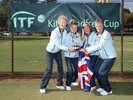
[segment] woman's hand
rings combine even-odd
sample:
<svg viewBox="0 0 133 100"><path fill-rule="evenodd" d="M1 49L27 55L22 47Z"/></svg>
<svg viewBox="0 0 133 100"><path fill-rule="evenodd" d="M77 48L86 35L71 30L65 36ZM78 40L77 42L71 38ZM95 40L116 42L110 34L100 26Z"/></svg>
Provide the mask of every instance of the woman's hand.
<svg viewBox="0 0 133 100"><path fill-rule="evenodd" d="M81 36L82 40L84 40L85 34L84 29L82 29L82 35Z"/></svg>
<svg viewBox="0 0 133 100"><path fill-rule="evenodd" d="M87 52L86 48L83 48L79 50L82 52L87 53Z"/></svg>
<svg viewBox="0 0 133 100"><path fill-rule="evenodd" d="M72 52L75 50L72 48L68 47L68 49L71 53Z"/></svg>

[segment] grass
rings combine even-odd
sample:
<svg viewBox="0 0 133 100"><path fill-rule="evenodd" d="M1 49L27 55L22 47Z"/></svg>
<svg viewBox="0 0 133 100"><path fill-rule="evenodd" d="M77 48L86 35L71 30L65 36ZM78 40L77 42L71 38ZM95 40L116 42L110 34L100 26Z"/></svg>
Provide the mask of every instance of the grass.
<svg viewBox="0 0 133 100"><path fill-rule="evenodd" d="M49 40L49 37L47 36L35 35L37 36L15 36L14 39L14 71L27 71L43 72L46 67L46 62L45 49L47 44ZM0 39L0 71L11 71L11 37L5 37L1 36ZM125 36L124 39L124 62L123 60L124 66L124 71L133 71L132 62L133 62L132 60L133 56L132 58L133 47L132 49L133 43L133 37L131 36ZM121 37L119 36L115 36L113 40L114 40L114 44L117 52L117 59L115 63L113 69L112 67L112 71L120 71L121 69ZM64 70L65 72L66 70L66 66L65 61L63 56ZM56 72L56 66L54 66L54 67L53 71ZM54 65L56 65L55 61L54 64Z"/></svg>
<svg viewBox="0 0 133 100"><path fill-rule="evenodd" d="M40 84L41 80L40 79L33 81L32 82L29 78L28 81L22 81L16 80L14 83L13 80L9 80L1 81L1 78L0 80L0 96L1 100L57 100L83 100L81 99L88 100L120 100L132 100L133 96L133 82L128 81L126 82L120 82L116 79L114 80L118 82L111 81L112 88L113 90L113 94L108 96L102 96L98 93L95 91L91 93L87 92L85 92L77 87L72 87L72 91L59 90L55 88L56 81L54 80L50 80L50 82L47 87L47 93L45 94L40 94L39 91ZM17 71L30 71L43 72L46 67L46 63L45 50L47 44L49 40L49 37L43 36L17 36L15 37L14 46L14 70ZM0 37L0 71L11 71L11 37ZM133 47L132 49L133 43L133 37L129 36L125 36L124 39L124 71L129 71L133 72L132 61L133 63L132 58ZM111 71L120 71L121 67L121 39L119 36L115 36L117 37L114 37L114 42L117 53L118 56L114 66ZM66 70L66 65L63 56L64 67L65 72ZM56 73L56 66L54 66L54 70ZM55 63L54 61L54 65L56 65Z"/></svg>
<svg viewBox="0 0 133 100"><path fill-rule="evenodd" d="M45 94L40 94L39 92L39 88L41 80L37 80L33 82L32 81L20 82L11 82L5 81L7 82L1 82L0 85L0 94L1 100L57 100L55 99L60 100L94 100L120 100L132 100L133 96L133 87L132 82L111 82L111 83L113 90L113 94L108 96L102 96L98 93L95 91L91 93L87 92L82 91L84 90L79 90L79 88L77 87L72 87L72 91L60 90L58 90L55 86L55 81L50 81L50 83L48 85L46 91L48 92Z"/></svg>

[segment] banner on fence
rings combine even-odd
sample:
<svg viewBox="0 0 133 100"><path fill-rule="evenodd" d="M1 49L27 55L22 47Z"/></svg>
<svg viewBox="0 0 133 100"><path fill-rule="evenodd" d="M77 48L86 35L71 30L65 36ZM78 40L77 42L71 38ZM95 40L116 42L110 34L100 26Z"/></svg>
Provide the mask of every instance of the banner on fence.
<svg viewBox="0 0 133 100"><path fill-rule="evenodd" d="M39 4L41 3L31 4L12 3L8 5L9 11L9 28L10 32L50 32L58 25L57 23L57 19L59 15L63 14L67 16L68 18L68 24L71 19L74 19L78 21L78 28L80 31L84 22L89 22L93 29L94 29L94 22L97 18L101 18L104 22L104 26L107 30L115 32L119 32L121 27L121 5L118 3L98 4L100 3L45 3ZM65 28L69 31L69 27Z"/></svg>

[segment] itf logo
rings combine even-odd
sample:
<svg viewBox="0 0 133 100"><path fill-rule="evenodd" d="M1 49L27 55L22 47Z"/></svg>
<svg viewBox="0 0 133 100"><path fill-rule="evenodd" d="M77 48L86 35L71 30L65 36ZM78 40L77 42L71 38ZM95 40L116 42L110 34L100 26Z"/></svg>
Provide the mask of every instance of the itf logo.
<svg viewBox="0 0 133 100"><path fill-rule="evenodd" d="M41 23L43 23L45 20L45 16L41 14L39 15L38 16L32 13L25 11L20 11L15 13L11 16L11 20L13 21L14 28L20 27L21 28L26 27L30 28L31 26L34 22L36 20Z"/></svg>

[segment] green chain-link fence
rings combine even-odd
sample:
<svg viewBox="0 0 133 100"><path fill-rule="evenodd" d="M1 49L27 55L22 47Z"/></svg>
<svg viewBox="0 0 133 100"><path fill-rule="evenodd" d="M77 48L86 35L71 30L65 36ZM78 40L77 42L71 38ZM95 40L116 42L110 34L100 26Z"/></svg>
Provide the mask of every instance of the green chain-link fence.
<svg viewBox="0 0 133 100"><path fill-rule="evenodd" d="M12 77L16 75L22 75L24 76L28 74L29 75L34 75L39 76L37 75L42 75L46 67L46 62L45 49L47 44L49 40L49 33L28 33L24 32L18 33L13 33L14 35L13 37L10 32L8 30L8 19L7 15L8 11L7 7L8 3L17 3L15 2L24 3L37 3L52 2L52 0L5 0L0 0L0 76L4 77L12 75ZM123 8L122 17L123 22L122 26L121 33L115 33L113 39L114 43L117 53L117 59L111 71L112 73L116 73L119 75L125 75L126 73L132 75L133 73L133 46L133 9L133 5L132 0L106 0L110 3L121 3L121 4ZM55 2L66 3L71 1L72 2L82 2L89 3L100 2L100 0L56 0L58 1L53 0ZM66 66L65 61L63 56L64 70L65 73L66 71ZM54 66L53 73L56 73L56 64L54 61Z"/></svg>

